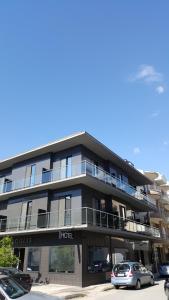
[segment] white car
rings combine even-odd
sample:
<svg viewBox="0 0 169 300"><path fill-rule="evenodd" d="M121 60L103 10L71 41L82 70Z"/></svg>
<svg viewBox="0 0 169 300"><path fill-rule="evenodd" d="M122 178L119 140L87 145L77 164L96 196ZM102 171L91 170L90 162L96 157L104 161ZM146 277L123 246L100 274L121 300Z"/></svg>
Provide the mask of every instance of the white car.
<svg viewBox="0 0 169 300"><path fill-rule="evenodd" d="M26 290L20 285L12 278L4 275L0 275L0 300L9 300L13 299L24 300L57 300L62 299L56 296L55 297L53 296L46 295L42 293L36 292L30 292Z"/></svg>

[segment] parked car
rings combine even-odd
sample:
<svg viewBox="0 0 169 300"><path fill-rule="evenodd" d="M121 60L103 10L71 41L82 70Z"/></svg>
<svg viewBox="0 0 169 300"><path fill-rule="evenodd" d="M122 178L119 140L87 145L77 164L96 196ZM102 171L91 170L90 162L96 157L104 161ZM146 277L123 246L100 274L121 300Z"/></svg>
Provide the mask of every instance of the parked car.
<svg viewBox="0 0 169 300"><path fill-rule="evenodd" d="M91 270L89 271L94 272L104 272L111 271L111 264L105 260L101 261L97 260L96 262L95 260L91 266Z"/></svg>
<svg viewBox="0 0 169 300"><path fill-rule="evenodd" d="M169 262L168 262L161 264L159 267L159 273L160 277L165 277L165 278L169 277Z"/></svg>
<svg viewBox="0 0 169 300"><path fill-rule="evenodd" d="M164 283L164 290L168 300L169 298L169 278L166 278L165 282Z"/></svg>
<svg viewBox="0 0 169 300"><path fill-rule="evenodd" d="M140 289L142 285L144 285L148 284L152 286L154 285L154 277L152 273L148 270L141 264L137 262L125 261L127 262L122 262L118 264L114 265L111 276L111 282L117 290L120 286L128 286L135 287L135 289Z"/></svg>
<svg viewBox="0 0 169 300"><path fill-rule="evenodd" d="M30 290L32 286L32 280L30 275L28 274L26 274L19 270L15 268L9 267L0 267L0 270L1 274L2 274L12 277L27 290L30 291Z"/></svg>
<svg viewBox="0 0 169 300"><path fill-rule="evenodd" d="M9 277L5 275L0 275L0 300L9 300L13 299L24 300L58 300L59 298L60 297L55 297L43 294L44 293L34 292L29 292L29 291L24 289L20 284L11 277Z"/></svg>

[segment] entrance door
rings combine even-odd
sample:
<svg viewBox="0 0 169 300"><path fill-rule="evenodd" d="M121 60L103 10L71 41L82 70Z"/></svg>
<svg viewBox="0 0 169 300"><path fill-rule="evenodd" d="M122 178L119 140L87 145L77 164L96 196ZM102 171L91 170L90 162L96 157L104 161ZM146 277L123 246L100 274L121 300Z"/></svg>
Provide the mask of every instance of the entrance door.
<svg viewBox="0 0 169 300"><path fill-rule="evenodd" d="M141 261L143 265L145 265L144 252L142 249L140 252Z"/></svg>
<svg viewBox="0 0 169 300"><path fill-rule="evenodd" d="M101 226L99 225L101 225L100 222L100 199L94 198L92 200L92 206L94 210L93 211L93 225Z"/></svg>
<svg viewBox="0 0 169 300"><path fill-rule="evenodd" d="M121 228L119 229L123 230L125 225L126 213L126 208L124 206L120 205L119 207L120 213L120 226Z"/></svg>
<svg viewBox="0 0 169 300"><path fill-rule="evenodd" d="M120 212L120 216L124 221L126 217L126 210L124 206L120 205L119 208Z"/></svg>
<svg viewBox="0 0 169 300"><path fill-rule="evenodd" d="M18 269L22 271L23 271L24 265L25 252L25 248L14 248L14 253L19 259Z"/></svg>

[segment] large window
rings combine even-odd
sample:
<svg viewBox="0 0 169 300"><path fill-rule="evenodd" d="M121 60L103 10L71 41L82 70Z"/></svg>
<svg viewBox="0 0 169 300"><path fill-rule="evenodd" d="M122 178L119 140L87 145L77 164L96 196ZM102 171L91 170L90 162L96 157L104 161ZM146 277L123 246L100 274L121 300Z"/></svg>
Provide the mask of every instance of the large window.
<svg viewBox="0 0 169 300"><path fill-rule="evenodd" d="M65 226L67 225L71 225L71 196L66 196L65 199Z"/></svg>
<svg viewBox="0 0 169 300"><path fill-rule="evenodd" d="M109 271L111 268L109 250L108 252L108 248L104 247L99 247L89 246L88 249L88 272L92 273L103 272Z"/></svg>
<svg viewBox="0 0 169 300"><path fill-rule="evenodd" d="M72 158L73 157L69 156L67 157L66 158L66 177L71 177L72 175Z"/></svg>
<svg viewBox="0 0 169 300"><path fill-rule="evenodd" d="M29 248L28 251L28 256L27 271L31 271L35 272L39 271L40 261L40 248Z"/></svg>
<svg viewBox="0 0 169 300"><path fill-rule="evenodd" d="M36 169L36 165L34 164L35 165L31 165L30 176L30 186L36 185L35 184L35 177Z"/></svg>
<svg viewBox="0 0 169 300"><path fill-rule="evenodd" d="M74 252L75 246L71 245L63 245L65 246L61 246L51 247L49 255L49 272L53 272L70 273L74 273L74 262L75 264Z"/></svg>
<svg viewBox="0 0 169 300"><path fill-rule="evenodd" d="M60 174L61 179L68 178L72 176L72 158L73 157L69 156L63 159L61 159L60 164L61 167Z"/></svg>
<svg viewBox="0 0 169 300"><path fill-rule="evenodd" d="M12 189L12 181L9 179L5 179L4 183L4 187L3 192L10 192Z"/></svg>
<svg viewBox="0 0 169 300"><path fill-rule="evenodd" d="M51 170L44 168L42 170L42 183L46 183L51 181L52 177L52 174Z"/></svg>
<svg viewBox="0 0 169 300"><path fill-rule="evenodd" d="M22 205L20 219L20 229L29 229L31 225L31 221L32 207L32 201L26 201L28 202L23 202Z"/></svg>

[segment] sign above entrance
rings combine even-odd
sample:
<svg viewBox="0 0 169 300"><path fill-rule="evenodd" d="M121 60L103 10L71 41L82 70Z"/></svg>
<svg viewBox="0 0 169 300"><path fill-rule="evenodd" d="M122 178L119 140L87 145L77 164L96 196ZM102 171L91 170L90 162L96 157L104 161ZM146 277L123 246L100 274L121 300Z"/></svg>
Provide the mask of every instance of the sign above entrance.
<svg viewBox="0 0 169 300"><path fill-rule="evenodd" d="M74 237L73 238L73 233L71 232L64 232L66 231L62 232L64 231L59 231L59 239L73 239Z"/></svg>
<svg viewBox="0 0 169 300"><path fill-rule="evenodd" d="M13 238L13 243L14 247L25 247L30 246L30 245L32 242L32 238L30 237L16 237L18 238Z"/></svg>

